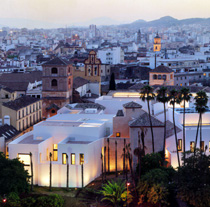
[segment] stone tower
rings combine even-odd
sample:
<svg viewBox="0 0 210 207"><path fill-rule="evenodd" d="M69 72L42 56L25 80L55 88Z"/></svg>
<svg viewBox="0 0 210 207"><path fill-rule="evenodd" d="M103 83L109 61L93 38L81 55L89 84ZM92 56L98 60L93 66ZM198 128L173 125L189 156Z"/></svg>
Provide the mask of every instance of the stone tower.
<svg viewBox="0 0 210 207"><path fill-rule="evenodd" d="M73 71L72 66L68 61L58 57L55 58L43 64L42 88L43 106L43 117L45 117L46 118L56 114L58 109L71 102L72 98L73 78Z"/></svg>

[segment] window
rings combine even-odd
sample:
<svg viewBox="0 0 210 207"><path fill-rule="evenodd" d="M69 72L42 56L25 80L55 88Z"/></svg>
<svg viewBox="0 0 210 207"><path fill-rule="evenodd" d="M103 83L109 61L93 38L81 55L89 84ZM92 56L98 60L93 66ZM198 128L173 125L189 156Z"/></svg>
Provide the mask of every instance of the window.
<svg viewBox="0 0 210 207"><path fill-rule="evenodd" d="M71 153L71 165L75 165L76 161L75 153Z"/></svg>
<svg viewBox="0 0 210 207"><path fill-rule="evenodd" d="M170 79L173 79L173 74L171 74L170 77Z"/></svg>
<svg viewBox="0 0 210 207"><path fill-rule="evenodd" d="M210 141L209 143L209 153L210 151Z"/></svg>
<svg viewBox="0 0 210 207"><path fill-rule="evenodd" d="M166 80L166 75L164 75L162 76L163 80Z"/></svg>
<svg viewBox="0 0 210 207"><path fill-rule="evenodd" d="M94 74L96 77L97 73L97 66L95 66L94 70Z"/></svg>
<svg viewBox="0 0 210 207"><path fill-rule="evenodd" d="M157 79L157 75L153 75L153 79L156 80Z"/></svg>
<svg viewBox="0 0 210 207"><path fill-rule="evenodd" d="M9 98L8 93L7 95L6 93L5 98Z"/></svg>
<svg viewBox="0 0 210 207"><path fill-rule="evenodd" d="M57 74L58 71L57 68L52 68L51 71L52 74Z"/></svg>
<svg viewBox="0 0 210 207"><path fill-rule="evenodd" d="M21 117L21 112L19 110L19 120Z"/></svg>
<svg viewBox="0 0 210 207"><path fill-rule="evenodd" d="M119 133L118 131L116 134L116 137L120 137L121 135L120 131Z"/></svg>
<svg viewBox="0 0 210 207"><path fill-rule="evenodd" d="M66 153L62 153L62 164L67 164L67 154Z"/></svg>
<svg viewBox="0 0 210 207"><path fill-rule="evenodd" d="M21 120L19 123L19 131L21 131Z"/></svg>
<svg viewBox="0 0 210 207"><path fill-rule="evenodd" d="M158 80L162 79L162 76L160 75L158 75Z"/></svg>
<svg viewBox="0 0 210 207"><path fill-rule="evenodd" d="M204 141L201 141L200 143L200 147L201 151L204 151Z"/></svg>
<svg viewBox="0 0 210 207"><path fill-rule="evenodd" d="M195 147L194 143L195 142L190 142L190 152L194 152L194 145Z"/></svg>
<svg viewBox="0 0 210 207"><path fill-rule="evenodd" d="M30 155L29 154L25 154L19 153L18 156L19 160L26 166L29 166L30 164Z"/></svg>
<svg viewBox="0 0 210 207"><path fill-rule="evenodd" d="M55 79L53 79L51 83L51 86L57 86L57 80Z"/></svg>
<svg viewBox="0 0 210 207"><path fill-rule="evenodd" d="M178 139L178 151L182 151L182 139Z"/></svg>
<svg viewBox="0 0 210 207"><path fill-rule="evenodd" d="M40 98L40 95L37 95L37 98Z"/></svg>
<svg viewBox="0 0 210 207"><path fill-rule="evenodd" d="M58 159L58 148L57 144L53 144L53 161L57 161Z"/></svg>
<svg viewBox="0 0 210 207"><path fill-rule="evenodd" d="M39 153L40 164L42 161L42 153Z"/></svg>
<svg viewBox="0 0 210 207"><path fill-rule="evenodd" d="M80 165L84 164L84 154L80 154Z"/></svg>
<svg viewBox="0 0 210 207"><path fill-rule="evenodd" d="M22 111L22 117L24 117L24 108Z"/></svg>

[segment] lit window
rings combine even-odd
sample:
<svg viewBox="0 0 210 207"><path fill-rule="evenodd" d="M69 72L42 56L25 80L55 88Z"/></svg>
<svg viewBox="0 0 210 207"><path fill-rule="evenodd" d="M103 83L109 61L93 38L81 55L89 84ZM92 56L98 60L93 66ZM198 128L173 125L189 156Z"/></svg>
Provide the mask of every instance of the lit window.
<svg viewBox="0 0 210 207"><path fill-rule="evenodd" d="M178 139L178 151L182 151L182 139Z"/></svg>
<svg viewBox="0 0 210 207"><path fill-rule="evenodd" d="M119 133L118 131L116 134L116 137L120 137L121 135L120 131Z"/></svg>
<svg viewBox="0 0 210 207"><path fill-rule="evenodd" d="M210 151L210 141L209 143L209 153Z"/></svg>
<svg viewBox="0 0 210 207"><path fill-rule="evenodd" d="M182 86L182 84L179 85Z"/></svg>
<svg viewBox="0 0 210 207"><path fill-rule="evenodd" d="M195 142L190 142L190 152L194 152L194 145L195 147L194 143Z"/></svg>
<svg viewBox="0 0 210 207"><path fill-rule="evenodd" d="M40 164L42 161L42 153L39 153Z"/></svg>
<svg viewBox="0 0 210 207"><path fill-rule="evenodd" d="M62 164L67 164L67 154L66 153L62 153Z"/></svg>
<svg viewBox="0 0 210 207"><path fill-rule="evenodd" d="M75 165L76 160L75 153L71 153L71 165Z"/></svg>
<svg viewBox="0 0 210 207"><path fill-rule="evenodd" d="M200 147L201 151L204 151L204 141L201 141L200 143Z"/></svg>
<svg viewBox="0 0 210 207"><path fill-rule="evenodd" d="M206 73L202 74L205 76L206 76Z"/></svg>
<svg viewBox="0 0 210 207"><path fill-rule="evenodd" d="M53 144L53 161L57 161L58 159L58 148L57 144Z"/></svg>
<svg viewBox="0 0 210 207"><path fill-rule="evenodd" d="M18 157L19 159L24 165L29 166L30 164L30 155L28 154L20 154L22 153L18 154Z"/></svg>
<svg viewBox="0 0 210 207"><path fill-rule="evenodd" d="M84 164L84 154L80 154L80 165Z"/></svg>

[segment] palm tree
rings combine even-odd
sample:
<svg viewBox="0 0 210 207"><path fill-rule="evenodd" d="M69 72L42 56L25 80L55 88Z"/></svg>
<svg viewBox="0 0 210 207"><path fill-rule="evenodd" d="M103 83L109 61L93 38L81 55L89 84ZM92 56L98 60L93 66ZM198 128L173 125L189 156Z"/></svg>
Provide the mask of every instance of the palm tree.
<svg viewBox="0 0 210 207"><path fill-rule="evenodd" d="M189 102L192 95L189 90L189 89L184 87L184 88L181 89L180 94L181 100L179 101L184 101L184 106L183 121L183 149L184 155L183 153L184 166L185 164L185 140L186 142L185 135L185 116L186 102Z"/></svg>
<svg viewBox="0 0 210 207"><path fill-rule="evenodd" d="M126 183L123 181L119 179L120 180L114 181L112 180L107 183L108 184L103 185L102 190L100 191L104 197L103 196L102 201L105 200L107 200L111 202L112 204L112 206L116 207L120 206L124 206L123 203L125 203L127 200L127 203L130 203L132 200L132 196L127 191L126 187Z"/></svg>
<svg viewBox="0 0 210 207"><path fill-rule="evenodd" d="M169 93L169 99L170 103L173 107L173 120L174 128L175 138L176 148L177 154L178 164L180 168L180 162L178 148L178 142L176 129L175 118L175 105L176 103L180 103L180 99L179 94L176 89L172 89Z"/></svg>
<svg viewBox="0 0 210 207"><path fill-rule="evenodd" d="M200 152L202 149L201 150L202 135L202 114L205 113L205 112L208 107L207 105L208 101L208 97L206 93L207 92L201 91L200 91L196 93L195 100L196 111L199 113L199 117L198 126L198 128L200 124ZM198 129L197 131L195 143L194 150L194 155L195 153L196 147L198 135Z"/></svg>
<svg viewBox="0 0 210 207"><path fill-rule="evenodd" d="M102 181L103 183L103 154L101 152L101 162L102 164L101 169Z"/></svg>
<svg viewBox="0 0 210 207"><path fill-rule="evenodd" d="M157 101L158 101L162 103L163 103L164 109L164 134L163 149L163 164L165 160L165 154L166 138L166 103L168 103L169 99L168 95L167 94L167 88L165 87L161 87L157 92Z"/></svg>
<svg viewBox="0 0 210 207"><path fill-rule="evenodd" d="M106 145L104 148L104 178L106 181Z"/></svg>
<svg viewBox="0 0 210 207"><path fill-rule="evenodd" d="M107 138L108 148L108 174L110 171L110 153L109 142L109 138Z"/></svg>
<svg viewBox="0 0 210 207"><path fill-rule="evenodd" d="M150 101L153 100L154 100L155 96L154 92L153 94L154 89L151 86L147 85L143 87L142 86L140 93L140 99L142 99L142 101L145 101L146 99L147 103L147 104L149 116L150 125L152 138L152 143L153 153L155 152L154 145L154 139L153 130L151 117L150 108Z"/></svg>
<svg viewBox="0 0 210 207"><path fill-rule="evenodd" d="M51 190L52 184L52 154L51 151L49 155L50 159L50 182L49 185L50 183L49 188L50 192L52 189Z"/></svg>
<svg viewBox="0 0 210 207"><path fill-rule="evenodd" d="M31 151L29 155L30 155L30 159L31 171L31 191L33 191L33 165L32 158L32 154Z"/></svg>

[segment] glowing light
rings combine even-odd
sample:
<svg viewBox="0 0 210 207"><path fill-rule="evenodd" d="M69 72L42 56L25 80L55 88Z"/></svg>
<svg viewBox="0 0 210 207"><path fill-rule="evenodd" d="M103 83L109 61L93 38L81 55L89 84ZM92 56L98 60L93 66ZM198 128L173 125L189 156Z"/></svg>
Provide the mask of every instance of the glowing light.
<svg viewBox="0 0 210 207"><path fill-rule="evenodd" d="M127 186L130 186L130 184L131 183L127 182Z"/></svg>
<svg viewBox="0 0 210 207"><path fill-rule="evenodd" d="M7 199L5 197L3 200L3 203L6 203Z"/></svg>
<svg viewBox="0 0 210 207"><path fill-rule="evenodd" d="M114 93L113 96L114 97L138 97L139 99L140 95L140 94L136 92L131 93L133 92L116 92L118 93Z"/></svg>

